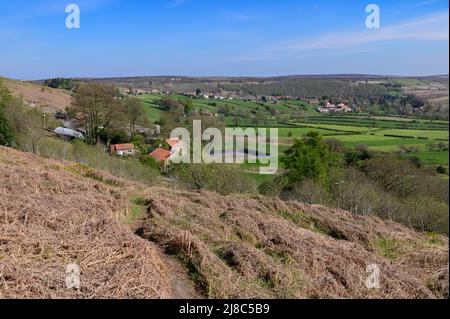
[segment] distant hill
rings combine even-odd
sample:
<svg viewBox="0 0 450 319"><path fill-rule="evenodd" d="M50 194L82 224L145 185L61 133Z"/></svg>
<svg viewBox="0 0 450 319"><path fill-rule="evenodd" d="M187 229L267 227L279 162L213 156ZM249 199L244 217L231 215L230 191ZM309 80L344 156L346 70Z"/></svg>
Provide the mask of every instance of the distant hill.
<svg viewBox="0 0 450 319"><path fill-rule="evenodd" d="M421 234L397 224L372 217L358 217L344 211L256 196L236 195L225 197L212 193L197 193L161 187L150 187L127 181L72 163L63 163L0 147L0 270L0 298L194 298L198 297L265 298L448 298L448 237ZM81 291L68 290L65 286L66 268L69 263L77 263L81 268ZM380 289L368 289L365 279L378 267L380 271ZM183 262L177 262L168 255L177 256Z"/></svg>
<svg viewBox="0 0 450 319"><path fill-rule="evenodd" d="M183 93L191 93L199 89L203 92L238 96L273 95L286 95L298 97L306 97L319 98L323 96L336 96L344 98L358 97L367 98L377 98L391 94L392 85L400 86L405 93L411 93L423 98L430 99L442 98L448 96L448 75L442 75L418 77L392 76L353 74L334 74L332 75L298 75L267 77L200 77L178 76L152 76L130 77L94 78L82 78L76 80L85 81L92 81L115 85L124 88L131 88L147 91L153 90ZM45 80L35 82L42 85Z"/></svg>
<svg viewBox="0 0 450 319"><path fill-rule="evenodd" d="M8 89L11 91L12 95L23 99L26 104L33 107L41 107L45 110L51 112L59 110L64 110L71 105L72 97L69 91L45 87L37 83L33 83L14 80L2 78L2 80Z"/></svg>

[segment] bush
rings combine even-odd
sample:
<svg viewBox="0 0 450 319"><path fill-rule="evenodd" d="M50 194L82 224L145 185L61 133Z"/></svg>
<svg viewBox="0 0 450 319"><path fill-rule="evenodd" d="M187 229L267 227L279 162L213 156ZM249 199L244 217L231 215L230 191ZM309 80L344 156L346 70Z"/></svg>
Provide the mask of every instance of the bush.
<svg viewBox="0 0 450 319"><path fill-rule="evenodd" d="M213 191L223 195L226 195L235 193L258 194L258 188L256 182L242 173L238 168L233 165L223 164L179 164L174 166L173 166L170 173L178 179L182 183L190 189L201 191L202 190Z"/></svg>
<svg viewBox="0 0 450 319"><path fill-rule="evenodd" d="M329 203L329 195L324 186L320 183L311 179L307 179L300 182L299 184L295 185L291 192L285 194L286 199L295 200L309 204L318 204L325 205Z"/></svg>
<svg viewBox="0 0 450 319"><path fill-rule="evenodd" d="M444 175L448 175L448 171L447 168L446 168L443 166L439 166L436 168L436 172L439 174Z"/></svg>
<svg viewBox="0 0 450 319"><path fill-rule="evenodd" d="M43 140L40 144L40 155L43 156L63 161L72 161L99 170L104 170L117 177L144 183L148 185L153 185L160 175L158 170L141 163L134 158L124 159L110 156L105 150L103 146L99 145L94 146L88 145L81 141L77 141L70 143L60 140L48 138Z"/></svg>
<svg viewBox="0 0 450 319"><path fill-rule="evenodd" d="M399 216L395 216L394 219L418 230L424 232L434 232L449 235L449 208L447 204L435 200L435 199L425 196L419 197L407 200L404 204L403 210L403 214Z"/></svg>
<svg viewBox="0 0 450 319"><path fill-rule="evenodd" d="M384 190L397 196L405 198L409 196L414 195L421 191L423 186L423 183L421 179L422 175L420 171L410 161L391 156L384 157L380 157L370 160L365 163L364 169L368 176L380 186Z"/></svg>
<svg viewBox="0 0 450 319"><path fill-rule="evenodd" d="M278 176L273 179L274 180L264 182L259 186L259 190L260 194L261 194L268 197L278 197L282 194L283 190L287 185L288 183L287 179L283 176Z"/></svg>

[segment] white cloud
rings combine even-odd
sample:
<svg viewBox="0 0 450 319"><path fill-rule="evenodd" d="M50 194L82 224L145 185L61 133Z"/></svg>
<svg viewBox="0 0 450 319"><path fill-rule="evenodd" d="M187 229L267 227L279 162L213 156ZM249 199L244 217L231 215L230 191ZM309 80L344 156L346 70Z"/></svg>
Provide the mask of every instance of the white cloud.
<svg viewBox="0 0 450 319"><path fill-rule="evenodd" d="M442 0L425 0L421 1L415 4L416 7L432 5L433 4L440 2Z"/></svg>
<svg viewBox="0 0 450 319"><path fill-rule="evenodd" d="M284 49L301 50L306 50L327 49L355 47L361 45L386 41L399 41L404 40L427 41L449 41L449 21L448 12L441 12L431 15L422 17L412 20L405 21L389 26L383 26L379 29L367 29L356 31L348 31L337 33L331 33L313 37L284 42L282 45Z"/></svg>

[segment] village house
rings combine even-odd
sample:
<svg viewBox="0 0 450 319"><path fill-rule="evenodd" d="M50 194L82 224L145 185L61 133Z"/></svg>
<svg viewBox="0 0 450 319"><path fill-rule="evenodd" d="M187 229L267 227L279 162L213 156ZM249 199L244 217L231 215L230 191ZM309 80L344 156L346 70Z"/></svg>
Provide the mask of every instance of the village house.
<svg viewBox="0 0 450 319"><path fill-rule="evenodd" d="M337 105L331 104L330 102L326 102L324 106L322 107L318 107L316 110L320 113L324 114L335 113L351 112L353 111L351 107L347 104L343 103L341 103Z"/></svg>
<svg viewBox="0 0 450 319"><path fill-rule="evenodd" d="M126 144L115 144L110 146L110 152L112 155L121 156L133 156L137 153L136 152L134 145L132 143L128 143Z"/></svg>
<svg viewBox="0 0 450 319"><path fill-rule="evenodd" d="M149 156L153 158L156 162L161 163L167 163L170 157L171 153L170 151L165 149L161 147L159 147L149 154Z"/></svg>
<svg viewBox="0 0 450 319"><path fill-rule="evenodd" d="M166 139L166 142L169 146L169 150L166 149L161 146L159 147L149 154L149 156L159 163L163 163L166 167L174 157L180 156L184 155L182 153L183 149L179 139L177 138L173 138L171 139Z"/></svg>
<svg viewBox="0 0 450 319"><path fill-rule="evenodd" d="M306 102L308 102L308 104L313 105L318 105L320 104L320 100L318 99L310 99Z"/></svg>

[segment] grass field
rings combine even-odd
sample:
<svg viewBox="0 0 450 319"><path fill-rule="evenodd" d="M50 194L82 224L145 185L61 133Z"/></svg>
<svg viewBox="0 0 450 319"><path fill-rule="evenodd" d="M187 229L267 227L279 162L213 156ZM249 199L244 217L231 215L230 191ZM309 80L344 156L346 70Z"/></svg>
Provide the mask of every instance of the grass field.
<svg viewBox="0 0 450 319"><path fill-rule="evenodd" d="M447 121L439 120L434 120L420 119L403 117L393 116L373 116L372 119L386 121L406 122L413 123L419 123L432 124L430 125L437 124L442 124L448 126L448 122ZM367 119L369 117L362 117L360 118L365 118Z"/></svg>
<svg viewBox="0 0 450 319"><path fill-rule="evenodd" d="M353 148L359 145L364 144L373 150L389 152L394 151L398 151L400 146L404 145L407 146L412 146L423 147L430 142L427 140L420 140L416 139L400 138L388 137L377 135L337 135L326 137L329 138L334 138L342 142L345 146Z"/></svg>
<svg viewBox="0 0 450 319"><path fill-rule="evenodd" d="M399 78L397 79L393 79L392 82L403 86L414 86L425 85L426 83L418 79L410 78Z"/></svg>
<svg viewBox="0 0 450 319"><path fill-rule="evenodd" d="M325 129L304 127L302 128L296 128L294 127L290 128L284 127L286 128L279 128L279 137L282 138L286 137L299 138L303 137L303 136L312 131L317 132L323 136L332 135L336 135L345 134L345 132L340 133L335 131L327 130Z"/></svg>
<svg viewBox="0 0 450 319"><path fill-rule="evenodd" d="M346 125L342 125L322 124L302 124L302 126L306 126L308 127L326 130L339 131L346 132L363 133L368 132L373 129L368 127L354 126Z"/></svg>
<svg viewBox="0 0 450 319"><path fill-rule="evenodd" d="M314 116L301 118L298 122L301 124L320 124L341 125L346 126L348 125L362 127L386 129L401 129L436 130L448 130L448 121L434 121L428 120L410 119L394 117L388 117L384 116L380 117L372 117L356 115L341 115L337 116Z"/></svg>
<svg viewBox="0 0 450 319"><path fill-rule="evenodd" d="M325 138L334 138L342 142L346 147L353 148L362 144L366 145L373 151L393 152L399 150L401 146L412 146L417 147L422 151L410 154L420 158L426 163L444 165L448 165L448 152L426 152L425 146L433 142L449 140L449 121L437 121L422 119L399 117L356 115L350 114L330 116L322 116L315 111L315 107L299 100L289 100L276 103L255 101L194 99L194 107L199 110L207 110L214 113L218 113L220 107L225 107L234 112L241 112L242 116L224 118L226 126L255 127L277 127L279 131L279 149L280 155L292 144L295 138L301 138L309 132L316 131ZM168 96L160 94L147 94L140 97L144 103L147 116L153 122L158 121L162 111L158 105L158 101ZM190 98L177 94L173 94L169 97L182 102ZM292 118L288 121L279 119L287 116ZM251 169L252 165L244 169Z"/></svg>
<svg viewBox="0 0 450 319"><path fill-rule="evenodd" d="M409 137L418 138L435 139L444 140L448 140L449 138L449 132L447 131L422 130L408 130L394 129L392 130L383 130L375 132L376 135L392 135Z"/></svg>
<svg viewBox="0 0 450 319"><path fill-rule="evenodd" d="M143 103L147 118L153 123L159 121L160 117L162 111L157 103L161 98L161 96L157 95L149 94L147 94L140 97Z"/></svg>
<svg viewBox="0 0 450 319"><path fill-rule="evenodd" d="M449 160L449 152L428 152L410 153L410 156L416 156L422 160L423 162L431 164L443 165L448 166Z"/></svg>

